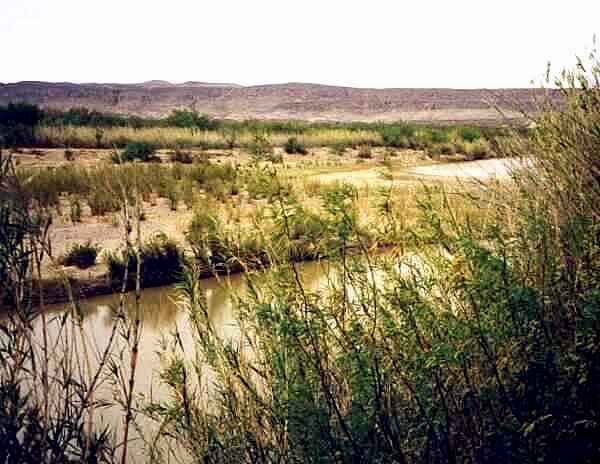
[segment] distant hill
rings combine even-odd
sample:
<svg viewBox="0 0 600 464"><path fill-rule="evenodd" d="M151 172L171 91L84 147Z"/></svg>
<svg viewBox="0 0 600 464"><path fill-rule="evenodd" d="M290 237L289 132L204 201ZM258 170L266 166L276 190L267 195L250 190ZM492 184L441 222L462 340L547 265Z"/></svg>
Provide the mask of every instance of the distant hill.
<svg viewBox="0 0 600 464"><path fill-rule="evenodd" d="M29 81L0 85L0 104L16 101L25 101L45 107L64 109L83 106L101 111L149 116L163 116L175 109L194 109L213 117L236 119L292 119L314 121L394 121L398 120L438 122L494 122L504 118L492 104L501 109L505 118L520 118L519 108L529 111L535 109L535 100L543 96L545 91L529 89L462 90L450 89L368 89L296 83L251 86L198 82L175 84L165 81L154 80L138 84L91 84L55 83ZM551 91L551 98L559 100L558 91Z"/></svg>

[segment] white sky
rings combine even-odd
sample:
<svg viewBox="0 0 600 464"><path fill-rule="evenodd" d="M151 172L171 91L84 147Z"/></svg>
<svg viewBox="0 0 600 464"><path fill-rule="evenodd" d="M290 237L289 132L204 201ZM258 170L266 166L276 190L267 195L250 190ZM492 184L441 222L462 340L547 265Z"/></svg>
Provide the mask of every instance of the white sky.
<svg viewBox="0 0 600 464"><path fill-rule="evenodd" d="M233 82L245 85L268 83L305 82L362 87L523 87L542 78L549 60L555 68L572 65L576 54L585 55L591 50L594 34L600 33L600 0L368 0L167 0L0 0L0 83L27 80L86 82L139 82L147 80Z"/></svg>

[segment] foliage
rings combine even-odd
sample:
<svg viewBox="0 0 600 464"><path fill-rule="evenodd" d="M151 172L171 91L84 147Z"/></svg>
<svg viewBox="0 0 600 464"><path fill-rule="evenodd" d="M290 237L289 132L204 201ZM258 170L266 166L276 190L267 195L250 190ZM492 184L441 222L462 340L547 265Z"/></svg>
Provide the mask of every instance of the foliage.
<svg viewBox="0 0 600 464"><path fill-rule="evenodd" d="M333 144L330 148L333 154L339 156L343 156L348 148L347 144L343 143L335 143L337 144Z"/></svg>
<svg viewBox="0 0 600 464"><path fill-rule="evenodd" d="M157 234L139 249L141 272L140 278L142 287L152 287L174 283L178 278L185 260L183 252L174 241L170 240L163 234ZM125 270L128 269L128 278L131 283L135 281L137 274L137 258L136 252L129 252L125 250L120 253L110 253L106 256L109 270L109 277L114 284L121 284L125 275Z"/></svg>
<svg viewBox="0 0 600 464"><path fill-rule="evenodd" d="M459 129L459 134L461 138L461 139L467 142L474 142L478 140L482 137L481 131L477 128L473 127L463 127Z"/></svg>
<svg viewBox="0 0 600 464"><path fill-rule="evenodd" d="M69 212L71 221L72 223L76 223L81 222L82 210L81 203L78 196L76 195L70 198L70 203L70 208Z"/></svg>
<svg viewBox="0 0 600 464"><path fill-rule="evenodd" d="M109 432L101 426L94 430L89 427L90 399L95 388L94 381L88 384L76 375L73 365L74 360L69 351L53 350L48 342L49 324L42 306L35 308L33 277L37 275L49 244L47 240L49 221L42 211L34 208L26 192L21 189L21 183L12 166L12 160L0 153L0 289L1 303L10 305L0 322L0 462L15 463L46 462L50 463L83 462L89 463L108 462L115 455ZM65 334L66 317L51 327L58 334ZM41 342L32 336L34 323L44 335ZM50 355L62 368L52 370L49 359ZM63 346L64 339L56 339L56 346ZM95 374L90 371L90 380Z"/></svg>
<svg viewBox="0 0 600 464"><path fill-rule="evenodd" d="M63 265L68 266L75 266L81 269L85 269L96 264L96 259L100 248L96 245L92 245L89 240L86 244L74 244L63 257L62 260Z"/></svg>
<svg viewBox="0 0 600 464"><path fill-rule="evenodd" d="M176 147L174 151L171 153L170 158L171 162L177 162L185 164L191 164L193 161L193 157L191 153L191 152L183 150L179 147Z"/></svg>
<svg viewBox="0 0 600 464"><path fill-rule="evenodd" d="M361 159L369 159L373 157L371 147L368 145L363 145L359 147L358 152L358 157Z"/></svg>
<svg viewBox="0 0 600 464"><path fill-rule="evenodd" d="M166 125L174 127L185 128L201 130L217 129L217 123L212 120L206 114L200 115L197 111L183 110L174 110L166 119Z"/></svg>
<svg viewBox="0 0 600 464"><path fill-rule="evenodd" d="M600 104L598 65L566 76L567 111L540 114L533 137L516 133L502 154L531 156L531 164L514 173L513 184L489 184L486 192L472 191L461 200L487 212L486 221L458 220L445 192L438 187L428 188L419 201L419 216L410 236L419 254L394 252L386 256L373 255L361 231L353 188L343 185L323 193L323 225L302 230L299 219L304 214L291 197L276 196L274 215L280 233L269 256L274 272L259 276L248 275L248 293L233 298L240 331L230 338L217 334L192 271L188 271L179 289L194 332L193 363L184 362L182 347L165 354L164 380L171 393L169 400L148 405L147 415L159 421L165 437L173 439L203 462L527 462L594 462L600 459L600 438L598 431L600 364L600 177L598 166ZM323 237L325 230L329 236L327 247L337 259L329 264L334 269L319 286L309 287L282 249L304 234ZM217 400L207 409L196 386L204 380L197 365L209 366ZM220 233L220 225L204 217L197 226L208 235ZM381 207L382 218L394 224L393 207Z"/></svg>
<svg viewBox="0 0 600 464"><path fill-rule="evenodd" d="M153 143L143 142L133 142L127 144L124 151L119 154L115 153L112 158L113 162L117 163L136 161L136 160L144 162L160 160L155 155L157 147Z"/></svg>
<svg viewBox="0 0 600 464"><path fill-rule="evenodd" d="M289 154L298 154L305 155L307 154L307 150L304 144L299 141L297 137L290 137L286 142L284 146L285 152Z"/></svg>
<svg viewBox="0 0 600 464"><path fill-rule="evenodd" d="M28 245L28 236L36 234L39 230L40 224L37 224L31 208L31 203L27 195L23 194L20 181L16 175L11 158L3 153L0 147L0 303L14 300L19 294L21 282L30 266L32 251Z"/></svg>
<svg viewBox="0 0 600 464"><path fill-rule="evenodd" d="M394 125L381 128L381 135L385 146L400 148L408 148L408 139L414 136L416 130L414 126L406 124Z"/></svg>
<svg viewBox="0 0 600 464"><path fill-rule="evenodd" d="M4 145L11 147L24 145L33 143L34 138L34 128L40 122L42 115L41 111L37 106L24 103L10 103L6 106L0 106L0 147Z"/></svg>
<svg viewBox="0 0 600 464"><path fill-rule="evenodd" d="M274 152L273 147L271 143L267 134L265 133L256 132L253 137L253 141L249 147L250 153L252 157L255 161L267 160Z"/></svg>

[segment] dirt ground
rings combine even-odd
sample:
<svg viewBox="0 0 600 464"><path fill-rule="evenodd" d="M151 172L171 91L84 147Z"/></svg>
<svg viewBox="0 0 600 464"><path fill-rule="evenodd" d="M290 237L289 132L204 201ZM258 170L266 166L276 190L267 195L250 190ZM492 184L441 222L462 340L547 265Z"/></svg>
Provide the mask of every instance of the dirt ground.
<svg viewBox="0 0 600 464"><path fill-rule="evenodd" d="M75 164L79 166L89 167L102 162L110 162L111 156L115 151L111 149L70 149L72 160L67 159L66 149L42 148L26 148L10 153L17 165L23 167L54 167ZM305 156L286 154L282 148L276 146L273 153L283 155L284 164L294 167L299 166L311 166L317 163L321 165L348 165L357 163L357 150L348 149L342 156L333 154L329 148L325 147L310 148ZM212 149L208 150L194 149L188 150L194 157L203 158L219 163L224 162L247 163L251 158L247 150L237 148L232 150L224 150ZM163 163L169 163L172 150L157 150L157 154ZM374 157L373 161L384 156L385 150L376 147L373 151Z"/></svg>

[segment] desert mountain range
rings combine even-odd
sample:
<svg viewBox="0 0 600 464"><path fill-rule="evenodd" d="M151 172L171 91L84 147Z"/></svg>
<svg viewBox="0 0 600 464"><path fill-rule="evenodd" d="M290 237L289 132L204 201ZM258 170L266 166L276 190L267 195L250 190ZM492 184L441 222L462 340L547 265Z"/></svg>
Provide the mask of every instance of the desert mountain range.
<svg viewBox="0 0 600 464"><path fill-rule="evenodd" d="M249 86L222 83L190 82L179 84L155 80L137 84L82 84L27 81L0 85L0 104L17 101L24 101L48 108L65 109L82 106L107 112L131 114L142 116L164 116L174 109L191 109L219 118L242 119L268 119L320 121L393 121L468 122L495 122L505 118L514 119L520 117L520 110L533 111L536 106L536 101L544 96L546 91L538 89L410 89L401 88L381 89L353 88L314 84L295 83ZM548 91L551 99L559 99L558 91Z"/></svg>

